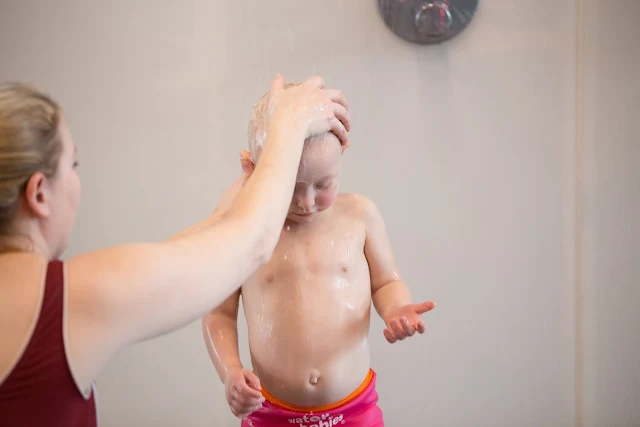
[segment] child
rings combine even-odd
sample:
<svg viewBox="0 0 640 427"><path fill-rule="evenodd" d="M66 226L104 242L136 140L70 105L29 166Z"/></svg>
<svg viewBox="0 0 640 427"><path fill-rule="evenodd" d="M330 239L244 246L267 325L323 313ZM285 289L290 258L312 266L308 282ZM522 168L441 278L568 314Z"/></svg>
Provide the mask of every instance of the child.
<svg viewBox="0 0 640 427"><path fill-rule="evenodd" d="M338 193L343 148L335 135L328 133L305 143L291 205L278 245L271 259L243 285L241 289L203 319L203 328L208 351L221 380L225 385L226 397L232 412L243 420L241 426L270 426L331 427L336 426L383 427L383 416L377 404L378 396L375 389L376 374L371 370L368 342L371 301L385 323L384 336L391 343L425 331L421 315L436 306L432 301L412 305L410 293L399 274L381 214L370 200L360 195ZM259 161L261 143L266 137L264 96L255 107L249 125L249 153L243 152L242 164L244 174L251 173L251 160ZM237 318L240 294L247 321L253 372L243 368L239 356L237 332Z"/></svg>

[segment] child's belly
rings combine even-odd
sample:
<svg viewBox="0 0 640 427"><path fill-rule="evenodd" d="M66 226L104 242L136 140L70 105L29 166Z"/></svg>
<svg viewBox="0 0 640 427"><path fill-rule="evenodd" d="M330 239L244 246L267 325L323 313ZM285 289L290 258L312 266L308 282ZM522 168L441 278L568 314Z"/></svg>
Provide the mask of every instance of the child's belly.
<svg viewBox="0 0 640 427"><path fill-rule="evenodd" d="M361 348L347 350L341 349L331 358L322 358L310 357L306 354L297 354L299 358L293 359L287 358L275 363L271 358L260 359L261 351L252 352L252 362L254 370L260 379L262 386L277 399L298 407L302 410L312 411L314 407L330 405L343 400L355 391L364 382L370 367L370 357L368 348ZM288 349L282 348L283 352Z"/></svg>
<svg viewBox="0 0 640 427"><path fill-rule="evenodd" d="M313 277L300 287L294 286L286 292L273 282L272 286L261 287L260 292L245 294L245 312L249 329L249 341L253 366L264 388L275 397L292 405L309 407L330 405L347 397L366 379L370 365L368 339L371 301L368 273L363 281L349 281L355 286L343 286L338 279L329 285L317 283Z"/></svg>

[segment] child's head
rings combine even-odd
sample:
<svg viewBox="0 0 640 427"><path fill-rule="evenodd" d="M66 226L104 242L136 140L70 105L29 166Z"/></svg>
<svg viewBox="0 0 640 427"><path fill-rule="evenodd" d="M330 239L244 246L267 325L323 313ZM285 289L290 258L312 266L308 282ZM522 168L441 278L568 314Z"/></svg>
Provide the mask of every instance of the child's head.
<svg viewBox="0 0 640 427"><path fill-rule="evenodd" d="M319 213L329 208L337 198L339 183L343 148L338 138L331 131L321 135L305 140L304 146L291 205L289 209L288 219L298 223L310 222ZM268 98L264 95L254 107L248 129L250 158L254 163L258 162L261 150L267 135L267 126L266 105ZM299 83L285 85L285 89L299 84Z"/></svg>

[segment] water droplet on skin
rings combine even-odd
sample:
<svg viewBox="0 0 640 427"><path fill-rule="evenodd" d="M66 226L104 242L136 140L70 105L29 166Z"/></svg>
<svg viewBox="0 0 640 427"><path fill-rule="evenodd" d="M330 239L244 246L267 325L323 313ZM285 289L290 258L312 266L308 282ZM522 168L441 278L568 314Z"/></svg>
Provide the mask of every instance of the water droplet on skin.
<svg viewBox="0 0 640 427"><path fill-rule="evenodd" d="M335 277L333 281L333 287L336 289L345 289L349 287L350 286L349 282L345 278L339 277Z"/></svg>
<svg viewBox="0 0 640 427"><path fill-rule="evenodd" d="M288 259L288 255L285 254L284 256L284 260L287 260Z"/></svg>
<svg viewBox="0 0 640 427"><path fill-rule="evenodd" d="M291 228L288 224L286 227L286 231L290 231Z"/></svg>

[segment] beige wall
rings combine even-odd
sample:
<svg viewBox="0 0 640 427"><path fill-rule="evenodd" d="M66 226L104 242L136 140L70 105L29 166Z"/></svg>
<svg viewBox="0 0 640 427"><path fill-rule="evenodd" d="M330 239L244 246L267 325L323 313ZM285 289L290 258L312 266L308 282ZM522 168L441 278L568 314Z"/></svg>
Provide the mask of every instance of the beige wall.
<svg viewBox="0 0 640 427"><path fill-rule="evenodd" d="M612 8L597 6L595 0L589 0L584 10L584 109L583 113L584 145L583 238L584 258L584 405L585 427L640 426L640 144L638 128L640 117L640 28L638 22L640 2L633 0L611 1Z"/></svg>
<svg viewBox="0 0 640 427"><path fill-rule="evenodd" d="M638 48L640 30L635 29L634 15L592 0L563 0L542 8L540 0L481 0L479 13L469 29L446 45L425 47L403 43L385 28L371 0L180 1L164 4L149 0L97 2L1 0L0 7L0 79L29 80L51 91L64 105L79 148L84 195L70 254L122 242L161 239L207 215L224 188L239 172L237 151L244 147L249 109L278 71L295 81L317 72L348 95L353 116L353 145L346 156L343 189L363 193L376 201L385 216L401 269L417 299L435 299L439 307L427 317L428 334L393 346L383 341L381 320L374 318L372 328L373 367L379 374L380 403L389 426L575 426L575 403L584 405L585 427L640 425L639 397L638 268L640 195L639 146L632 131L640 114ZM236 426L201 339L198 323L172 334L134 347L114 358L98 381L102 426ZM576 297L584 296L584 322L576 322ZM247 363L246 326L241 321L242 355ZM584 30L584 53L577 56L576 37ZM584 3L585 20L576 20L576 2ZM584 342L576 349L576 330L584 332ZM639 11L636 0L616 2ZM586 165L575 162L577 145ZM584 219L576 229L576 211ZM575 185L581 175L585 188ZM576 236L584 239L576 250Z"/></svg>

